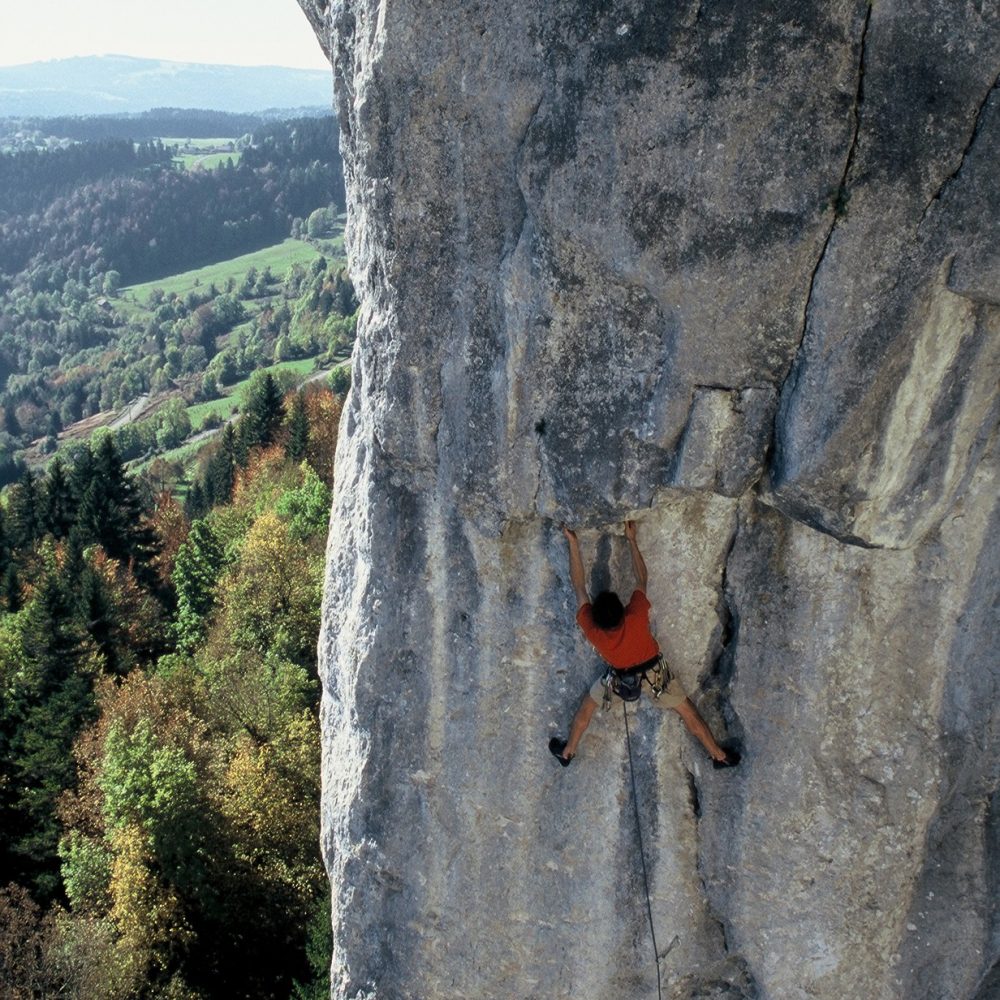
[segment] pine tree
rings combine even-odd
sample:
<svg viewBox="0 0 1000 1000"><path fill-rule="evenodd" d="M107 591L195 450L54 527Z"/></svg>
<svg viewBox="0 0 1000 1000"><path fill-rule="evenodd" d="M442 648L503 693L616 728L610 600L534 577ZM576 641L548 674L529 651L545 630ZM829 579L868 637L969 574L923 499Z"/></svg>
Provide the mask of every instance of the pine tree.
<svg viewBox="0 0 1000 1000"><path fill-rule="evenodd" d="M102 438L91 457L91 479L79 502L77 517L82 542L98 542L110 557L132 565L136 577L148 590L155 590L159 582L151 565L157 550L155 533L146 521L138 493L132 481L127 475L113 440L110 435Z"/></svg>
<svg viewBox="0 0 1000 1000"><path fill-rule="evenodd" d="M74 781L73 745L83 725L93 716L94 703L91 685L83 666L85 635L76 617L75 609L53 566L46 574L28 608L23 642L24 666L16 692L6 714L11 728L8 759L5 763L14 794L7 804L9 828L4 830L12 857L14 879L33 883L40 902L52 899L60 886L57 846L60 831L55 808L58 797Z"/></svg>
<svg viewBox="0 0 1000 1000"><path fill-rule="evenodd" d="M191 486L185 499L184 508L185 516L192 521L197 518L204 516L208 509L204 492L200 480L195 479Z"/></svg>
<svg viewBox="0 0 1000 1000"><path fill-rule="evenodd" d="M84 626L104 659L104 668L110 673L122 673L123 669L116 642L118 630L118 624L113 620L113 610L103 583L99 576L92 567L84 565L82 573L77 582L75 606Z"/></svg>
<svg viewBox="0 0 1000 1000"><path fill-rule="evenodd" d="M107 434L99 442L94 452L94 473L90 488L98 515L96 522L91 525L95 539L100 542L109 555L124 561L130 557L135 544L133 533L141 517L141 509L133 484L127 476L113 438Z"/></svg>
<svg viewBox="0 0 1000 1000"><path fill-rule="evenodd" d="M8 564L3 576L2 583L3 604L9 613L15 613L21 609L22 605L21 586L19 577L16 568L13 564Z"/></svg>
<svg viewBox="0 0 1000 1000"><path fill-rule="evenodd" d="M0 580L10 566L11 554L8 538L6 513L0 505Z"/></svg>
<svg viewBox="0 0 1000 1000"><path fill-rule="evenodd" d="M90 447L80 447L73 458L73 462L70 474L70 482L73 498L78 505L94 477L94 458Z"/></svg>
<svg viewBox="0 0 1000 1000"><path fill-rule="evenodd" d="M76 504L70 476L62 459L57 456L50 464L44 490L42 506L42 518L45 529L58 539L67 537L76 519Z"/></svg>
<svg viewBox="0 0 1000 1000"><path fill-rule="evenodd" d="M44 534L41 504L37 478L30 470L26 470L17 484L11 488L7 512L7 529L11 547L16 550L29 548Z"/></svg>
<svg viewBox="0 0 1000 1000"><path fill-rule="evenodd" d="M78 527L74 526L64 544L61 571L61 577L63 584L63 589L67 594L74 595L78 594L79 584L86 567L83 551L84 547L84 540L83 533Z"/></svg>
<svg viewBox="0 0 1000 1000"><path fill-rule="evenodd" d="M245 403L238 423L239 427L237 438L237 460L239 465L245 465L249 450L254 446L271 444L275 439L284 417L284 409L281 391L270 372L257 372L251 379L246 391Z"/></svg>
<svg viewBox="0 0 1000 1000"><path fill-rule="evenodd" d="M333 288L333 293L336 311L342 316L346 317L351 315L359 308L353 284L349 276L344 268L339 268L335 277Z"/></svg>
<svg viewBox="0 0 1000 1000"><path fill-rule="evenodd" d="M4 407L3 422L3 430L14 437L17 437L23 432L15 413L15 406L13 402L7 402Z"/></svg>
<svg viewBox="0 0 1000 1000"><path fill-rule="evenodd" d="M291 413L288 422L288 437L285 448L286 456L296 462L301 462L306 456L309 438L309 426L304 395L300 390L294 397Z"/></svg>
<svg viewBox="0 0 1000 1000"><path fill-rule="evenodd" d="M77 519L73 530L82 545L97 542L100 537L102 527L107 521L107 516L105 500L99 484L92 479L78 499L77 504Z"/></svg>
<svg viewBox="0 0 1000 1000"><path fill-rule="evenodd" d="M227 503L231 498L237 464L238 445L233 424L228 424L222 433L219 447L209 461L206 469L204 493L206 502L209 507Z"/></svg>

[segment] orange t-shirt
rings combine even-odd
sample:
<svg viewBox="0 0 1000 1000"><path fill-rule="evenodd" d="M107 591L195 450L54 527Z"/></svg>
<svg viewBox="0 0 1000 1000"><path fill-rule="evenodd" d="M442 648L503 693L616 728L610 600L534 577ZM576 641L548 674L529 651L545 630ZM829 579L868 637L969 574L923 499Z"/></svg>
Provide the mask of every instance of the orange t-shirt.
<svg viewBox="0 0 1000 1000"><path fill-rule="evenodd" d="M652 607L642 590L635 590L625 610L623 620L614 630L604 631L594 624L592 603L582 604L577 613L577 621L585 636L606 662L616 669L627 669L651 660L659 654L659 646L649 630L649 613Z"/></svg>

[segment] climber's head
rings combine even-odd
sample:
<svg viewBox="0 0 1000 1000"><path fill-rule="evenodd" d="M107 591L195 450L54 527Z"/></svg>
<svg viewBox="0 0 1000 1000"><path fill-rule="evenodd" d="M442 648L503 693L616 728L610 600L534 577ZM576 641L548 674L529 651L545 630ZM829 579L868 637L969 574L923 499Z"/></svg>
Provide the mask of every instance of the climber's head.
<svg viewBox="0 0 1000 1000"><path fill-rule="evenodd" d="M624 616L624 608L617 594L610 591L603 591L594 598L592 605L592 612L595 625L603 631L612 631L620 625Z"/></svg>

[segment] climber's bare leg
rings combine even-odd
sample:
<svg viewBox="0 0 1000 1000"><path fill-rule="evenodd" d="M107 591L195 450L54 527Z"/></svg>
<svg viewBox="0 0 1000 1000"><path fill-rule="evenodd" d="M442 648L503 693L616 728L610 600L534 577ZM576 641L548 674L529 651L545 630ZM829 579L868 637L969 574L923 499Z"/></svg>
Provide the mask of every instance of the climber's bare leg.
<svg viewBox="0 0 1000 1000"><path fill-rule="evenodd" d="M709 728L698 712L691 700L686 698L683 702L676 706L675 710L680 716L688 730L701 742L713 760L724 761L727 757L726 751L719 746ZM567 745L567 755L569 750L569 745Z"/></svg>
<svg viewBox="0 0 1000 1000"><path fill-rule="evenodd" d="M570 759L575 755L579 741L587 728L599 704L588 693L584 697L572 721L568 741L561 755L566 759Z"/></svg>

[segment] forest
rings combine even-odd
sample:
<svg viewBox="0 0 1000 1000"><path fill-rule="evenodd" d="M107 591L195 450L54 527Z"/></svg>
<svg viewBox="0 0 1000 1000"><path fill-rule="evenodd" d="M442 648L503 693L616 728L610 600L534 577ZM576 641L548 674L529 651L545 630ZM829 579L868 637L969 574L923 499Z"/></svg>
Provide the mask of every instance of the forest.
<svg viewBox="0 0 1000 1000"><path fill-rule="evenodd" d="M7 494L0 522L0 887L0 979L7 997L325 997L329 898L318 848L319 754L316 665L322 572L340 399L321 384L283 395L270 373L259 373L241 416L202 461L213 486L212 501L192 520L169 491L159 493L126 472L111 435L105 433L37 476L29 472Z"/></svg>
<svg viewBox="0 0 1000 1000"><path fill-rule="evenodd" d="M328 996L329 892L319 853L319 736L316 650L337 428L350 373L342 359L352 343L357 306L337 234L343 187L330 118L262 122L239 143L239 162L201 171L180 168L167 136L105 137L0 154L0 408L0 793L0 994L11 1000L56 996L92 1000L211 1000L224 997L308 1000Z"/></svg>

